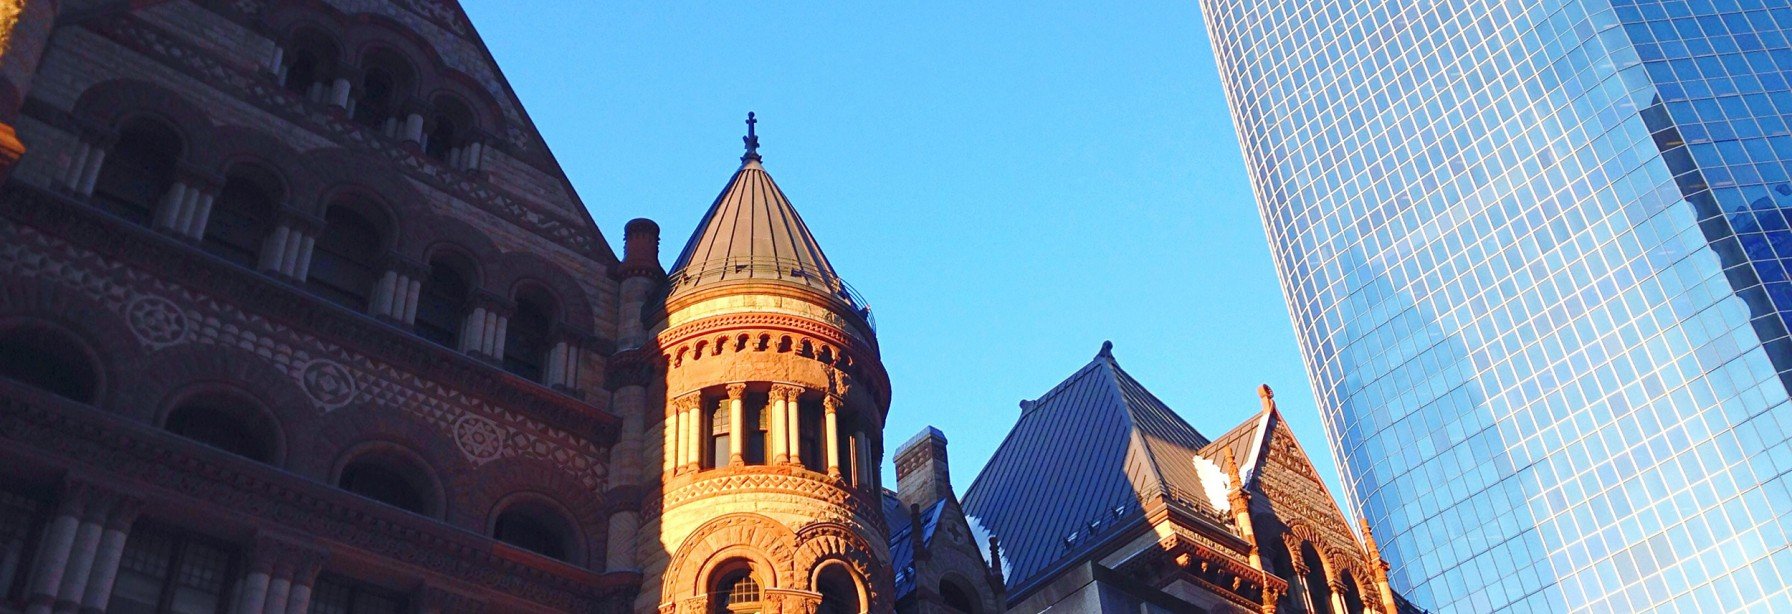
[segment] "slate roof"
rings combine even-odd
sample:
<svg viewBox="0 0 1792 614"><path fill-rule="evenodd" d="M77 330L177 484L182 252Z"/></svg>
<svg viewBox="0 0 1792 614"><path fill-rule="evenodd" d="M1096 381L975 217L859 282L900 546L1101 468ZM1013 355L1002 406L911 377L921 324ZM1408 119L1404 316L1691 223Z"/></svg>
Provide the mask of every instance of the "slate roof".
<svg viewBox="0 0 1792 614"><path fill-rule="evenodd" d="M1215 514L1193 462L1197 452L1211 442L1118 366L1107 343L1094 360L1035 401L1023 402L1019 420L965 494L961 506L999 538L1010 568L1006 579L1010 596L1020 596L1066 567L1128 535L1128 529L1144 526L1142 501L1161 494L1196 510Z"/></svg>
<svg viewBox="0 0 1792 614"><path fill-rule="evenodd" d="M920 522L916 523L895 492L885 489L883 493L883 510L889 530L889 545L892 567L895 571L895 600L899 601L914 591L916 587L913 563L915 554L911 535L917 528L922 531L923 543L929 543L937 530L939 521L945 509L946 498L941 498L921 511Z"/></svg>
<svg viewBox="0 0 1792 614"><path fill-rule="evenodd" d="M786 282L822 290L824 295L835 295L843 290L837 274L811 233L788 199L765 170L757 156L747 158L709 208L673 265L669 280L674 295L721 283L752 280Z"/></svg>

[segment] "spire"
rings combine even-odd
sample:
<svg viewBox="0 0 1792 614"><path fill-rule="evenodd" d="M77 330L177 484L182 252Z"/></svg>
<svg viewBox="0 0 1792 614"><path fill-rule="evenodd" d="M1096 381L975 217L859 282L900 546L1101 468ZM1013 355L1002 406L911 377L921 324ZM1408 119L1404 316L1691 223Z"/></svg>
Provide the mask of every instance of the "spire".
<svg viewBox="0 0 1792 614"><path fill-rule="evenodd" d="M762 158L757 150L759 146L758 138L756 134L755 127L757 122L755 113L749 112L746 120L747 128L747 134L743 139L745 146L745 152L741 159L744 165L753 162L760 162Z"/></svg>

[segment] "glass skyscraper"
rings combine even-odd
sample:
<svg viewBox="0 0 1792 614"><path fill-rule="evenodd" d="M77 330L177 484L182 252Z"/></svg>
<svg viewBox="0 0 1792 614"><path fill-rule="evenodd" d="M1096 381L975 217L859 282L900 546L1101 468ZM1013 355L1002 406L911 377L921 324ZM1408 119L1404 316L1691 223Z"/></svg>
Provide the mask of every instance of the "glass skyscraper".
<svg viewBox="0 0 1792 614"><path fill-rule="evenodd" d="M1792 307L1792 3L1786 0L1201 0L1278 273L1351 502L1375 528L1397 589L1421 606L1447 612L1495 610L1613 612L1792 611L1792 494L1786 471L1792 470L1792 340L1786 335Z"/></svg>

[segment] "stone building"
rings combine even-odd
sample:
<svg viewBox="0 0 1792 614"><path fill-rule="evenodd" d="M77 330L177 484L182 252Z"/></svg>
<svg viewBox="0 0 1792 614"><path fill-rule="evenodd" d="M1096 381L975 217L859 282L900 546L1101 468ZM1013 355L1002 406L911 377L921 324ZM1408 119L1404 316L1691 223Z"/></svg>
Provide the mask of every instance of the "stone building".
<svg viewBox="0 0 1792 614"><path fill-rule="evenodd" d="M1153 423L1172 444L1103 440L1129 459L1194 450L1208 460L1154 478L1161 487L1100 533L1046 553L1065 527L1017 524L1016 514L1055 518L1063 500L996 498L996 478L974 484L963 506L952 493L944 435L930 428L896 451L897 489L880 483L890 389L869 307L844 282L761 161L751 115L741 163L668 270L661 268L658 226L641 218L626 225L620 259L572 188L459 6L450 0L30 0L0 3L0 556L0 612L369 614L481 612L970 612L1024 611L1065 585L1064 564L1127 548L1138 556L1082 568L1156 591L1210 590L1202 608L1263 602L1302 607L1287 586L1378 604L1378 573L1273 415L1210 444L1157 403ZM1251 555L1251 526L1261 544L1310 545L1316 559ZM1013 437L984 475L1017 471ZM1122 411L1150 396L1139 388L1103 411ZM1230 491L1217 468L1243 466ZM1058 411L1044 398L1021 421Z"/></svg>
<svg viewBox="0 0 1792 614"><path fill-rule="evenodd" d="M1008 611L1344 613L1414 611L1389 589L1372 537L1360 543L1277 410L1269 387L1260 388L1261 411L1214 440L1203 436L1120 367L1106 343L1094 360L1038 399L1022 402L1020 419L965 494L963 508L973 525L1001 540L995 558L1005 576Z"/></svg>
<svg viewBox="0 0 1792 614"><path fill-rule="evenodd" d="M627 224L620 260L578 198L461 9L449 0L165 0L36 0L0 4L5 50L0 62L0 356L0 612L893 612L894 594L879 468L889 391L868 309L842 282L760 162L750 132L746 158L669 272L660 267L657 226L643 219Z"/></svg>

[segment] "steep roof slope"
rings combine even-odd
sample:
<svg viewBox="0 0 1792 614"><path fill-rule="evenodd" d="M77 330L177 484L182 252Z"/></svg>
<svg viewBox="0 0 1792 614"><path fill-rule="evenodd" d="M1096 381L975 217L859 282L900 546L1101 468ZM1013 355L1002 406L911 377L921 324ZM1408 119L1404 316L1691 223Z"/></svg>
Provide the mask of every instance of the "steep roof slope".
<svg viewBox="0 0 1792 614"><path fill-rule="evenodd" d="M1020 419L965 494L963 510L999 537L1011 570L1007 580L1011 595L1022 594L1056 570L1108 545L1128 528L1143 525L1143 501L1160 496L1213 512L1193 459L1210 442L1118 366L1107 343L1094 360L1034 402L1023 402Z"/></svg>

